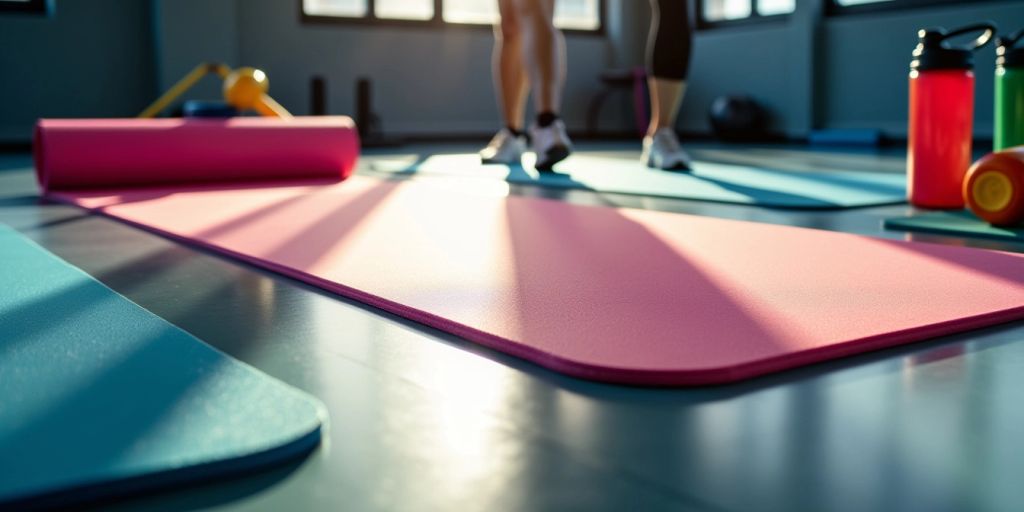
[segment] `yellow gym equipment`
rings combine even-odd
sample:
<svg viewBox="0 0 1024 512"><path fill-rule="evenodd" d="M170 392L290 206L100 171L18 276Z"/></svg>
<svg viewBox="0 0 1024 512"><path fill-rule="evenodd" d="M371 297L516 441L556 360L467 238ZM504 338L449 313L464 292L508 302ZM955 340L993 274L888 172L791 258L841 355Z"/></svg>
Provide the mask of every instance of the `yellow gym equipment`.
<svg viewBox="0 0 1024 512"><path fill-rule="evenodd" d="M215 74L223 79L223 92L225 101L238 110L254 110L263 116L287 118L293 117L287 110L268 95L269 81L265 72L255 68L245 66L232 71L227 65L217 63L202 63L193 69L138 115L139 118L153 118L208 74Z"/></svg>

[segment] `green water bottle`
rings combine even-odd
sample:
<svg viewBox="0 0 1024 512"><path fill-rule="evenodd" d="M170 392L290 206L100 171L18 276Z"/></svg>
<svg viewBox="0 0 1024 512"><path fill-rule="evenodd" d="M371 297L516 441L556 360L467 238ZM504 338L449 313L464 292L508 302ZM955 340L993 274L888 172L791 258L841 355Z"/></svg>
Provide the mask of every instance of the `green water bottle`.
<svg viewBox="0 0 1024 512"><path fill-rule="evenodd" d="M997 54L995 78L995 114L994 147L996 151L1011 147L1024 145L1024 48L1015 47L1016 43L1024 36L1024 29L1009 36L997 38Z"/></svg>

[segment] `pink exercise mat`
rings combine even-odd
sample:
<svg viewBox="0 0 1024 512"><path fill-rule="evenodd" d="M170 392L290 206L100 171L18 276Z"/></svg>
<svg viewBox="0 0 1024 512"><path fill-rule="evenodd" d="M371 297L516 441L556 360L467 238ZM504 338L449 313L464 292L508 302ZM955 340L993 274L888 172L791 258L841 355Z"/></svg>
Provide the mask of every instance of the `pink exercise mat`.
<svg viewBox="0 0 1024 512"><path fill-rule="evenodd" d="M639 210L579 206L556 201L504 196L503 190L466 186L456 190L441 182L389 182L354 176L341 184L319 185L301 181L247 187L187 186L126 190L49 192L51 196L258 265L567 374L590 379L632 384L681 385L723 383L843 356L1004 322L1024 317L1024 255L888 240L822 231Z"/></svg>

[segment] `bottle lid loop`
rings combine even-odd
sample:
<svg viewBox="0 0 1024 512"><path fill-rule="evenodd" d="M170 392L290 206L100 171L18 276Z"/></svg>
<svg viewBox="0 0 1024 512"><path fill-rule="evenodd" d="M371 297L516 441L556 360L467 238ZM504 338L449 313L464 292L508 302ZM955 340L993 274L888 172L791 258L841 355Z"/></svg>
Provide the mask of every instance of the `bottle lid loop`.
<svg viewBox="0 0 1024 512"><path fill-rule="evenodd" d="M985 22L960 28L945 34L942 38L943 41L953 38L957 36L974 32L983 31L983 33L969 44L962 48L968 50L975 51L987 45L992 39L997 29L994 23L990 22Z"/></svg>
<svg viewBox="0 0 1024 512"><path fill-rule="evenodd" d="M918 30L919 43L913 52L914 59L911 63L911 68L915 70L922 70L957 69L968 70L973 69L973 52L987 45L992 39L997 29L993 22L983 22L962 27L948 32L940 27ZM950 45L949 40L968 33L982 32L979 36L964 45Z"/></svg>

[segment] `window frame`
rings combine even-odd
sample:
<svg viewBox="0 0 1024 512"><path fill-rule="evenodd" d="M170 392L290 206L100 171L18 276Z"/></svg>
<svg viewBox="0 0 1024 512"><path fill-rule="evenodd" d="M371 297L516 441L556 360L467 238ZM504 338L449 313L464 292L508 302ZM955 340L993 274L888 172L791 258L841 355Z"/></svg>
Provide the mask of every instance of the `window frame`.
<svg viewBox="0 0 1024 512"><path fill-rule="evenodd" d="M49 15L49 0L38 0L14 1L0 0L0 14L14 13Z"/></svg>
<svg viewBox="0 0 1024 512"><path fill-rule="evenodd" d="M351 16L339 16L312 14L307 14L304 9L304 0L296 0L300 22L304 24L321 25L385 26L411 28L445 29L468 30L493 30L493 25L489 24L454 22L448 22L443 20L443 6L444 0L433 0L434 10L432 19L420 20L385 18L378 18L375 13L375 6L376 0L367 0L367 14L361 17ZM606 32L607 6L607 0L598 0L598 27L594 29L560 29L564 34L571 35L604 36Z"/></svg>
<svg viewBox="0 0 1024 512"><path fill-rule="evenodd" d="M768 23L780 22L792 14L792 12L767 15L763 15L759 13L757 8L760 0L751 0L751 13L748 17L728 20L708 20L705 13L705 5L708 0L696 0L696 29L701 30L714 29L728 27L754 25L758 25Z"/></svg>
<svg viewBox="0 0 1024 512"><path fill-rule="evenodd" d="M837 0L827 0L825 10L826 16L840 16L897 11L930 7L963 6L963 0L892 0L845 6L839 4ZM1009 0L986 0L988 4L1001 3Z"/></svg>

